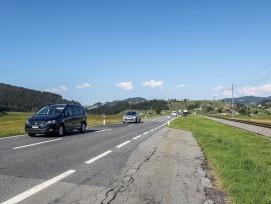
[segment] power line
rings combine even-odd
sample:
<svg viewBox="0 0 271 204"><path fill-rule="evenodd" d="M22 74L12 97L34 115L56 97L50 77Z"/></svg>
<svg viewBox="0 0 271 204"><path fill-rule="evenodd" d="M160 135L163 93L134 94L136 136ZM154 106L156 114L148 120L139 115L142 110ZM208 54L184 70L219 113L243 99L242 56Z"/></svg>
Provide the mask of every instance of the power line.
<svg viewBox="0 0 271 204"><path fill-rule="evenodd" d="M271 64L270 64L266 66L262 69L254 74L246 80L243 83L242 81L242 85L236 85L235 88L240 87L246 86L251 87L253 85L254 85L260 81L260 83L270 78L271 74L269 74L261 78L251 82L249 82L250 80L261 73L267 69L271 67ZM248 82L250 83L245 83Z"/></svg>

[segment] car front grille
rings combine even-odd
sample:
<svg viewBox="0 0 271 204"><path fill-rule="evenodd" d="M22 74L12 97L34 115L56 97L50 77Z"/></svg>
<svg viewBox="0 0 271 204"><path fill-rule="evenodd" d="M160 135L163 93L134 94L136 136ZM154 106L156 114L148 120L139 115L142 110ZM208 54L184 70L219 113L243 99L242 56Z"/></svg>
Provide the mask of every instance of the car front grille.
<svg viewBox="0 0 271 204"><path fill-rule="evenodd" d="M45 132L45 129L38 129L28 128L27 131L28 133L32 133L41 134Z"/></svg>
<svg viewBox="0 0 271 204"><path fill-rule="evenodd" d="M43 121L30 121L30 124L33 126L38 126L43 124L45 122Z"/></svg>

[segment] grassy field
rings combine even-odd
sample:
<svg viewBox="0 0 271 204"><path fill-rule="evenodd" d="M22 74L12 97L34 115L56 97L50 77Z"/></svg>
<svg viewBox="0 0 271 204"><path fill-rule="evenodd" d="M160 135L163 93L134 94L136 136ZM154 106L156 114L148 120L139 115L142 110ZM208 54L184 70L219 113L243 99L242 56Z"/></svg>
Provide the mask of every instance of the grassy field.
<svg viewBox="0 0 271 204"><path fill-rule="evenodd" d="M231 118L243 120L248 121L262 123L271 124L271 115L263 114L258 114L254 116L240 115L233 115L235 116L229 115L214 115L216 117L223 118ZM210 116L214 116L212 115L210 115Z"/></svg>
<svg viewBox="0 0 271 204"><path fill-rule="evenodd" d="M18 135L22 135L26 133L25 132L24 126L25 122L30 116L34 114L34 113L11 112L7 112L6 114L1 114L0 117L0 138L3 137ZM88 115L88 126L99 125L103 124L103 116L99 115ZM118 114L120 115L107 115L106 118L106 124L120 122L122 121L122 115Z"/></svg>
<svg viewBox="0 0 271 204"><path fill-rule="evenodd" d="M5 114L1 114L0 117L0 137L4 137L14 135L20 135L25 134L24 126L25 122L25 120L33 114L34 113L30 113L12 112L8 112Z"/></svg>
<svg viewBox="0 0 271 204"><path fill-rule="evenodd" d="M232 203L243 204L271 204L271 142L270 138L263 137L250 132L234 128L197 116L191 115L187 117L181 117L171 123L171 127L179 129L192 131L193 134L202 148L204 153L207 158L210 165L214 168L213 172L219 179L218 185L224 189L228 194Z"/></svg>

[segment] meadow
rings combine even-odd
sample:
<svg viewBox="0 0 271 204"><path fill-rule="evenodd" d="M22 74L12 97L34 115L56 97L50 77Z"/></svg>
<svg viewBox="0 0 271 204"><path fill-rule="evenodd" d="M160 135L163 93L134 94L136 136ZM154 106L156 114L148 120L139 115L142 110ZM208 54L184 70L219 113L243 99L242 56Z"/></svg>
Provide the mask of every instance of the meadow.
<svg viewBox="0 0 271 204"><path fill-rule="evenodd" d="M216 185L227 193L230 199L230 203L245 204L270 204L271 202L271 152L271 142L270 138L262 136L246 131L235 128L194 115L191 115L187 117L181 117L171 123L171 127L179 129L191 131L201 147L205 156L208 160L208 164L212 167L212 174L217 177Z"/></svg>

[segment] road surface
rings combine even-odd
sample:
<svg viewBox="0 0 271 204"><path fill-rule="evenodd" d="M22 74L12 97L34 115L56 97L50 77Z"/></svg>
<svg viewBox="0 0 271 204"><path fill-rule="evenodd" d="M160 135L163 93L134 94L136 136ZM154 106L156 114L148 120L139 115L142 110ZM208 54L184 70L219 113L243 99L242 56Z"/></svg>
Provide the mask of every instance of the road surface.
<svg viewBox="0 0 271 204"><path fill-rule="evenodd" d="M212 203L206 192L206 186L202 185L202 177L207 178L201 167L204 159L200 149L189 133L181 133L185 135L181 140L179 133L171 132L169 128L164 127L167 122L167 116L147 120L139 124L116 124L93 127L89 127L85 134L75 133L69 133L63 137L41 136L33 137L23 136L0 139L0 203L5 204L20 203L24 204L83 203L181 203L191 202L200 203ZM188 170L180 169L181 165L187 166L186 154L189 155L190 164ZM160 157L161 155L171 155L172 159ZM185 159L180 161L176 156ZM167 182L159 183L159 181L165 180ZM186 152L180 150L186 148ZM149 185L148 189L143 187ZM188 177L184 175L192 174ZM211 185L207 180L207 185Z"/></svg>

